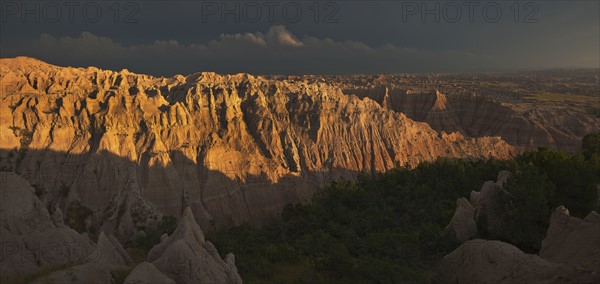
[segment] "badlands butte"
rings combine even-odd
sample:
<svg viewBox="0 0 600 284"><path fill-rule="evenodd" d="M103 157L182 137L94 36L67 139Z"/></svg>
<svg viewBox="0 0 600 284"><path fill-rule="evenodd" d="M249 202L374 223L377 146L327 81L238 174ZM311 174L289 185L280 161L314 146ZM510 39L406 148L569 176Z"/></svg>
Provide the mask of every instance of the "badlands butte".
<svg viewBox="0 0 600 284"><path fill-rule="evenodd" d="M557 102L525 89L513 88L523 101L518 103L482 95L476 90L456 93L456 83L425 90L413 87L420 78L385 76L349 76L345 77L222 75L206 72L168 78L137 74L124 70L117 72L94 68L59 67L31 58L1 58L0 128L1 170L15 173L33 188L41 203L52 212L59 210L69 217L74 211L85 212L83 221L71 223L87 231L101 231L125 241L141 236L165 214L180 218L185 210L187 219L194 218L203 230L249 223L260 225L268 223L288 204L307 202L319 187L341 177L351 179L361 172L383 172L401 166L413 167L421 162L443 157L475 159L508 159L527 149L544 146L566 150L578 150L583 135L599 130L600 118L586 108L593 104L596 98L578 94L573 101Z"/></svg>

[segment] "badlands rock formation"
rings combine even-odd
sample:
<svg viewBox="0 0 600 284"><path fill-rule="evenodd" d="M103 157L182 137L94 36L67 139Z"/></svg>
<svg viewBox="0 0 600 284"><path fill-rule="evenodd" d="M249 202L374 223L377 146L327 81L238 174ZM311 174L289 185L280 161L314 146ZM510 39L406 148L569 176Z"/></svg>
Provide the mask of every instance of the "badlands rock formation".
<svg viewBox="0 0 600 284"><path fill-rule="evenodd" d="M53 272L46 276L37 279L32 283L90 283L107 284L114 283L114 278L112 273L118 271L125 270L134 264L130 257L120 244L114 237L100 233L97 244L90 254L86 258L87 262L83 264L73 266Z"/></svg>
<svg viewBox="0 0 600 284"><path fill-rule="evenodd" d="M35 191L28 182L14 173L8 172L0 172L0 234L3 253L0 259L0 279L12 279L19 276L34 274L42 270L53 270L58 268L73 266L67 270L53 273L40 283L53 279L57 283L73 283L66 280L72 278L67 271L71 271L79 277L78 281L91 280L86 283L111 283L112 279L109 267L133 264L117 240L102 233L98 239L97 245L93 244L86 234L80 234L62 224L56 225L62 217L56 215L58 211L51 218L42 202L34 195Z"/></svg>
<svg viewBox="0 0 600 284"><path fill-rule="evenodd" d="M546 237L542 242L542 247L540 251L540 256L554 262L575 265L591 268L600 269L600 215L594 211L590 212L583 220L575 217L571 217L568 210L565 207L561 206L555 210L550 219L550 226Z"/></svg>
<svg viewBox="0 0 600 284"><path fill-rule="evenodd" d="M55 225L44 204L34 195L35 191L28 182L14 173L8 172L0 172L0 241L2 252L0 259L0 279L8 278L35 273L43 269L49 269L74 263L82 263L88 260L87 253L93 250L93 245L87 235L81 235L68 227Z"/></svg>
<svg viewBox="0 0 600 284"><path fill-rule="evenodd" d="M568 266L551 262L536 255L524 253L512 245L498 241L490 241L477 239L468 241L441 260L437 282L442 283L547 283L563 284L568 283L591 284L600 282L600 269L590 269L579 267Z"/></svg>
<svg viewBox="0 0 600 284"><path fill-rule="evenodd" d="M579 151L581 138L589 133L600 131L600 118L578 111L561 106L548 108L534 105L530 108L521 110L520 107L475 94L464 94L447 97L439 91L427 93L415 93L409 90L395 89L389 89L385 86L379 86L368 89L346 90L347 94L355 94L360 97L367 97L371 98L386 108L404 113L410 118L419 121L427 122L432 128L439 131L458 132L469 137L498 136L510 144L523 147L532 148L543 146L572 151ZM526 105L520 102L520 106Z"/></svg>
<svg viewBox="0 0 600 284"><path fill-rule="evenodd" d="M454 239L462 243L476 236L477 234L477 225L474 217L475 215L475 210L469 201L465 198L459 198L456 203L457 207L453 216L450 222L446 227L445 230L454 236Z"/></svg>
<svg viewBox="0 0 600 284"><path fill-rule="evenodd" d="M132 271L127 277L124 281L124 284L175 284L175 281L167 277L163 274L152 264L147 262L143 262L135 267Z"/></svg>
<svg viewBox="0 0 600 284"><path fill-rule="evenodd" d="M546 237L543 241L539 255L526 254L513 245L498 241L490 241L478 239L469 240L477 235L476 219L488 218L488 232L500 228L507 213L506 207L502 206L500 200L501 194L507 194L502 187L511 175L506 171L501 171L498 176L496 183L489 181L485 183L480 192L472 192L470 202L464 198L458 199L455 213L446 230L454 234L457 241L464 242L461 246L443 258L439 265L437 282L444 283L600 283L600 215L593 211L583 219L570 217L568 210L562 206L558 207L552 215Z"/></svg>
<svg viewBox="0 0 600 284"><path fill-rule="evenodd" d="M156 268L178 283L183 284L206 283L243 283L235 266L234 254L228 254L224 261L220 256L213 244L209 241L205 241L203 233L201 229L196 222L191 210L188 206L184 211L183 215L177 227L171 236L163 238L161 243L152 248L148 256L148 261L152 263Z"/></svg>
<svg viewBox="0 0 600 284"><path fill-rule="evenodd" d="M44 205L35 195L35 189L24 179L12 172L0 172L0 247L3 251L0 255L0 281L19 282L29 277L32 283L89 283L110 284L115 282L115 273L127 272L135 265L128 253L114 237L101 232L95 245L86 234L79 234L64 224L59 209L51 217ZM232 253L222 260L212 244L205 241L201 230L194 220L191 210L187 208L176 231L151 251L150 256L161 270L171 274L180 283L241 283ZM153 264L145 262L135 267L127 276L124 283L176 283L161 272Z"/></svg>
<svg viewBox="0 0 600 284"><path fill-rule="evenodd" d="M479 192L475 191L471 192L469 201L464 198L457 199L457 207L453 216L450 222L445 229L453 235L458 242L464 242L476 236L477 236L477 222L485 219L486 229L490 233L494 234L503 227L507 213L508 208L503 202L503 197L510 194L503 188L511 174L507 171L500 171L496 182L490 181L486 181Z"/></svg>
<svg viewBox="0 0 600 284"><path fill-rule="evenodd" d="M399 112L383 107L371 99L345 95L340 89L325 83L307 83L265 79L245 74L229 75L202 73L166 78L135 74L125 70L118 72L89 68L58 67L30 58L16 58L0 60L0 77L2 84L0 96L0 165L3 169L17 172L39 189L44 204L59 207L64 213L76 202L95 213L86 222L99 222L98 227L122 239L140 235L163 214L179 216L188 205L203 228L252 222L256 224L267 222L287 204L307 201L318 186L340 176L351 177L361 171L383 171L403 165L414 165L440 156L474 158L508 158L520 151L496 137L468 138L458 133L438 133L425 123L416 122Z"/></svg>

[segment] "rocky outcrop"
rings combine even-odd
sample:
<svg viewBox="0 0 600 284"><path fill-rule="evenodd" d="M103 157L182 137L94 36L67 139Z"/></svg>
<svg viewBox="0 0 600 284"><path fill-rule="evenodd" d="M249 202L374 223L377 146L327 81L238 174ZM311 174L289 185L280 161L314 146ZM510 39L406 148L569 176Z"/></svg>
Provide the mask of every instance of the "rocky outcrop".
<svg viewBox="0 0 600 284"><path fill-rule="evenodd" d="M77 284L81 283L98 284L110 284L114 283L113 277L109 270L101 266L94 263L87 263L75 266L54 272L47 276L35 280L30 283L34 284L57 283L68 283Z"/></svg>
<svg viewBox="0 0 600 284"><path fill-rule="evenodd" d="M101 232L95 247L85 259L86 262L82 264L69 266L36 279L32 283L71 283L75 284L80 283L87 283L110 284L114 283L114 273L124 271L128 271L134 264L129 255L112 235L108 236Z"/></svg>
<svg viewBox="0 0 600 284"><path fill-rule="evenodd" d="M476 236L477 236L477 225L474 218L475 214L475 210L469 201L465 198L459 198L456 203L457 207L453 216L450 222L445 230L449 232L453 235L455 240L462 243Z"/></svg>
<svg viewBox="0 0 600 284"><path fill-rule="evenodd" d="M2 254L0 258L0 281L19 282L21 278L44 270L49 272L41 275L30 283L88 283L111 284L115 282L115 274L129 271L135 264L116 238L101 231L96 244L92 244L86 233L81 235L64 224L62 212L57 208L51 216L41 202L35 195L35 189L24 179L12 172L0 172L0 243L2 247ZM176 230L171 237L163 237L161 244L156 246L150 253L150 257L158 267L180 283L242 283L235 264L234 256L230 254L223 260L210 242L205 241L202 231L194 219L191 209L187 208ZM172 279L162 274L153 264L144 263L137 266L126 279L124 283L176 283Z"/></svg>
<svg viewBox="0 0 600 284"><path fill-rule="evenodd" d="M370 98L374 100L384 107L395 111L404 113L413 120L427 122L434 130L449 132L458 132L466 136L473 137L498 136L510 144L534 149L541 146L556 148L569 151L576 151L580 149L580 141L586 134L599 131L600 119L583 111L556 106L540 108L535 102L520 102L516 105L499 101L476 93L456 94L448 97L438 90L431 92L414 92L410 90L395 88L389 88L384 85L378 85L370 88L348 89L347 93ZM532 104L531 108L523 109L524 104Z"/></svg>
<svg viewBox="0 0 600 284"><path fill-rule="evenodd" d="M2 246L2 256L0 260L0 280L17 276L35 273L43 269L49 269L62 266L85 262L87 258L86 253L93 249L92 243L86 235L82 235L67 227L61 226L59 219L53 222L47 210L40 200L35 195L35 189L25 180L13 172L0 172L0 242ZM59 218L58 212L52 217Z"/></svg>
<svg viewBox="0 0 600 284"><path fill-rule="evenodd" d="M127 277L124 282L124 284L175 284L175 281L174 281L163 274L152 264L147 262L143 262L135 267Z"/></svg>
<svg viewBox="0 0 600 284"><path fill-rule="evenodd" d="M190 208L189 207L184 210L183 215L176 229L171 236L164 238L161 243L152 248L148 256L148 261L152 263L156 268L170 278L181 284L192 283L242 283L241 279L235 266L233 255L229 255L223 260L212 243L205 241L203 233L201 229L197 224Z"/></svg>
<svg viewBox="0 0 600 284"><path fill-rule="evenodd" d="M498 241L477 240L468 241L442 259L439 268L438 283L445 283L557 283L598 283L600 279L600 273L594 270L584 269L557 264L541 258L537 255L527 254L512 245Z"/></svg>
<svg viewBox="0 0 600 284"><path fill-rule="evenodd" d="M143 198L141 191L136 178L131 170L130 182L127 183L125 190L116 194L110 202L107 208L103 213L101 230L115 235L124 240L134 240L145 235L145 230L151 228L155 228L162 217L161 213L155 205Z"/></svg>
<svg viewBox="0 0 600 284"><path fill-rule="evenodd" d="M464 198L457 199L457 207L450 223L446 226L445 231L451 233L456 241L463 242L477 236L477 223L482 224L487 232L495 235L504 225L507 215L511 213L511 208L510 193L504 190L504 186L511 174L507 171L499 171L496 182L490 181L486 181L479 192L475 191L471 192L469 201Z"/></svg>
<svg viewBox="0 0 600 284"><path fill-rule="evenodd" d="M96 212L102 229L119 237L140 236L159 214L179 216L185 206L190 206L202 227L209 228L246 223L263 224L279 213L286 204L308 201L318 186L341 177L352 178L361 171L381 172L403 165L412 166L441 157L488 158L509 158L520 151L496 137L468 138L458 133L439 133L424 123L416 122L402 113L387 109L370 99L346 95L338 87L325 83L266 79L245 74L221 75L206 72L166 78L135 74L125 70L118 72L90 68L62 68L29 58L0 59L0 78L3 84L0 96L2 114L0 118L2 167L19 173L31 183L39 187L45 204L60 204L63 211L74 201ZM443 108L443 103L436 103L435 108Z"/></svg>
<svg viewBox="0 0 600 284"><path fill-rule="evenodd" d="M550 225L546 237L542 242L542 247L539 253L541 257L557 263L562 263L592 268L600 269L600 215L594 211L590 213L583 219L570 216L568 209L560 205L555 211L550 218Z"/></svg>
<svg viewBox="0 0 600 284"><path fill-rule="evenodd" d="M505 222L507 216L510 212L512 208L510 198L510 193L503 189L505 183L510 176L510 173L506 171L500 171L496 182L486 181L479 192L472 191L470 197L470 202L475 209L475 220L485 225L488 232L495 235L501 230Z"/></svg>
<svg viewBox="0 0 600 284"><path fill-rule="evenodd" d="M437 276L439 283L600 283L600 215L593 211L584 219L571 217L567 209L560 205L551 216L550 223L546 238L542 242L542 248L539 255L527 254L512 245L498 241L474 240L468 241L442 259Z"/></svg>
<svg viewBox="0 0 600 284"><path fill-rule="evenodd" d="M131 266L134 264L131 258L121 245L112 235L107 237L104 232L101 232L98 239L96 250L90 257L91 260L96 263L100 263L104 265L127 266Z"/></svg>
<svg viewBox="0 0 600 284"><path fill-rule="evenodd" d="M2 253L0 259L0 280L10 282L20 282L21 277L30 276L43 271L49 271L31 283L114 283L114 277L112 272L126 269L134 264L131 258L118 241L111 235L106 235L103 231L99 235L96 244L92 243L87 234L80 234L64 224L63 215L60 209L56 209L51 217L41 201L37 198L35 189L23 178L13 172L0 172L0 243L2 247Z"/></svg>

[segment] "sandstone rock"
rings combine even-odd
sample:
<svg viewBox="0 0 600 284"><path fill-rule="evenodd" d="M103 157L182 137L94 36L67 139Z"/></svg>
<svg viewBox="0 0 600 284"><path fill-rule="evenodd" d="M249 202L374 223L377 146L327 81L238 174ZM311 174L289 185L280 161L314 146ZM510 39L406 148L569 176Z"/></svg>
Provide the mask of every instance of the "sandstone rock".
<svg viewBox="0 0 600 284"><path fill-rule="evenodd" d="M89 256L89 261L96 263L113 266L130 266L134 264L131 258L118 241L112 236L107 237L102 231L98 238L97 248L95 252Z"/></svg>
<svg viewBox="0 0 600 284"><path fill-rule="evenodd" d="M105 212L105 217L102 221L102 230L109 233L117 236L123 241L133 240L144 235L144 230L155 228L163 216L155 205L143 198L136 177L132 175L134 171L130 171L129 181L126 186L125 190L117 193L110 203Z"/></svg>
<svg viewBox="0 0 600 284"><path fill-rule="evenodd" d="M98 241L93 252L84 259L85 263L77 265L72 265L60 270L53 272L46 276L37 279L32 283L69 283L76 284L83 283L114 284L114 277L113 273L118 272L126 271L134 264L130 257L117 240L112 236L107 236L102 231L98 237ZM90 251L89 247L84 252Z"/></svg>
<svg viewBox="0 0 600 284"><path fill-rule="evenodd" d="M57 228L61 228L64 227L64 219L63 214L59 207L56 207L55 211L52 215L52 219L53 223Z"/></svg>
<svg viewBox="0 0 600 284"><path fill-rule="evenodd" d="M536 255L528 254L509 244L498 241L470 240L443 258L440 264L437 279L440 283L558 283L597 283L600 279L600 274L593 270L576 268L554 263L543 259Z"/></svg>
<svg viewBox="0 0 600 284"><path fill-rule="evenodd" d="M106 236L103 232L98 236L98 244L94 247L86 234L81 235L64 224L61 210L57 208L51 218L42 202L34 194L34 190L26 180L14 173L0 172L0 211L0 241L2 245L2 256L0 260L0 279L11 279L15 277L36 273L43 269L53 270L61 267L65 268L35 281L33 283L113 283L111 272L133 264L132 260L117 240L111 236Z"/></svg>
<svg viewBox="0 0 600 284"><path fill-rule="evenodd" d="M496 234L503 226L508 213L511 209L510 193L503 189L511 173L503 170L498 173L496 182L490 181L485 182L479 192L473 190L470 194L470 199L460 198L457 201L457 206L454 214L449 224L446 226L445 231L451 233L458 242L463 242L477 235L478 231L477 221L483 223L488 233Z"/></svg>
<svg viewBox="0 0 600 284"><path fill-rule="evenodd" d="M3 246L3 256L0 260L0 279L35 273L44 268L49 268L76 263L83 263L86 259L86 252L93 248L89 239L86 235L81 235L68 227L60 226L55 226L44 205L34 194L34 190L28 182L15 173L0 172L0 241Z"/></svg>
<svg viewBox="0 0 600 284"><path fill-rule="evenodd" d="M571 217L568 210L565 207L561 206L555 210L550 219L550 225L546 237L542 242L542 247L540 251L540 256L554 262L575 265L592 268L600 269L600 215L594 211L590 213L583 219Z"/></svg>
<svg viewBox="0 0 600 284"><path fill-rule="evenodd" d="M168 277L179 283L242 283L241 279L233 262L234 258L231 256L226 258L226 262L221 258L213 245L209 242L205 241L204 236L202 231L196 222L190 208L186 208L180 221L174 233L164 241L152 248L148 256L148 261Z"/></svg>
<svg viewBox="0 0 600 284"><path fill-rule="evenodd" d="M383 85L365 89L346 89L346 93L373 99L385 108L404 113L410 118L419 121L427 122L436 131L458 132L469 137L498 136L513 145L535 149L542 146L556 148L569 151L576 151L580 149L580 140L588 133L600 131L600 119L582 111L560 108L543 108L535 107L531 110L520 110L525 102L520 102L515 105L500 102L495 99L475 94L463 94L447 97L438 90L430 92L414 93L409 90L389 88Z"/></svg>
<svg viewBox="0 0 600 284"><path fill-rule="evenodd" d="M15 173L9 172L0 172L0 178L1 186L0 191L2 198L0 198L0 225L15 234L22 235L30 233L33 231L44 231L53 228L52 222L48 213L43 203L34 195L35 189L30 185L28 181L24 179Z"/></svg>
<svg viewBox="0 0 600 284"><path fill-rule="evenodd" d="M175 281L174 281L163 274L153 265L147 262L143 262L135 267L127 277L124 282L124 284L175 284Z"/></svg>
<svg viewBox="0 0 600 284"><path fill-rule="evenodd" d="M450 232L454 234L455 239L461 243L466 241L477 235L477 226L474 218L475 216L475 210L468 200L464 198L459 198L456 203L457 207L455 212L450 222L445 230Z"/></svg>
<svg viewBox="0 0 600 284"><path fill-rule="evenodd" d="M509 158L520 151L496 137L468 138L460 134L441 135L426 124L413 121L403 114L383 107L371 99L346 95L338 87L324 83L266 79L245 74L231 75L200 73L169 78L147 76L126 71L115 72L92 68L63 68L28 58L0 59L1 79L6 87L0 97L3 112L0 127L14 130L0 138L10 148L26 149L17 167L16 158L5 165L16 170L46 193L48 203L57 204L65 193L69 201L80 201L82 205L98 212L113 212L101 229L120 238L141 234L145 222L137 222L135 211L119 214L120 205L132 202L148 208L142 200L147 200L162 214L178 217L188 204L202 227L210 228L251 222L260 225L279 213L286 204L308 201L318 186L339 177L352 178L361 171L381 172L407 164L412 166L441 157L488 158ZM444 98L439 93L431 107L435 110L444 111ZM139 210L142 216L154 216L153 210Z"/></svg>
<svg viewBox="0 0 600 284"><path fill-rule="evenodd" d="M490 181L486 181L479 192L471 192L470 202L475 209L475 220L478 222L484 222L489 233L496 234L503 226L511 205L510 200L510 193L503 189L504 184L510 175L510 173L506 171L502 171L498 173L497 182Z"/></svg>
<svg viewBox="0 0 600 284"><path fill-rule="evenodd" d="M35 273L40 269L35 260L36 257L33 253L26 249L25 244L20 236L14 234L2 227L0 227L0 241L3 246L3 254L0 260L0 282L2 282L6 279L10 279L20 275L25 275Z"/></svg>
<svg viewBox="0 0 600 284"><path fill-rule="evenodd" d="M105 268L101 265L94 263L86 263L84 264L75 266L62 270L54 272L47 276L35 280L30 283L37 284L54 283L77 284L83 283L90 284L113 284L114 282L113 277L108 269Z"/></svg>

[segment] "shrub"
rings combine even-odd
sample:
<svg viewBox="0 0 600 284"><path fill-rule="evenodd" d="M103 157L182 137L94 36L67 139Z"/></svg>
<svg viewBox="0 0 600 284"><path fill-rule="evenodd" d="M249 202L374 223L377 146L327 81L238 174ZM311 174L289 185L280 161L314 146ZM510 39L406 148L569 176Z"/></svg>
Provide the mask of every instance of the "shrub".
<svg viewBox="0 0 600 284"><path fill-rule="evenodd" d="M171 235L175 230L177 226L177 219L172 216L163 216L155 229L147 229L145 232L145 236L139 238L134 241L133 247L140 248L148 252L149 252L151 248L160 242L160 237L165 234Z"/></svg>

